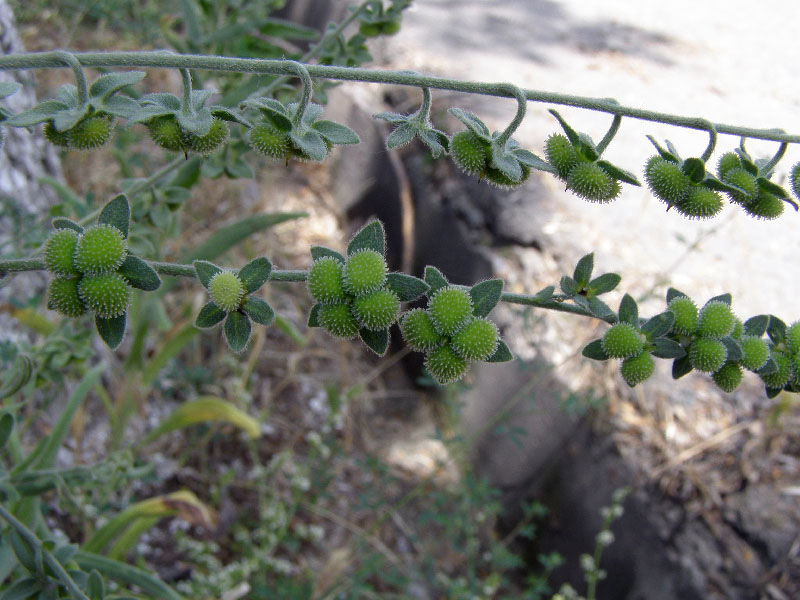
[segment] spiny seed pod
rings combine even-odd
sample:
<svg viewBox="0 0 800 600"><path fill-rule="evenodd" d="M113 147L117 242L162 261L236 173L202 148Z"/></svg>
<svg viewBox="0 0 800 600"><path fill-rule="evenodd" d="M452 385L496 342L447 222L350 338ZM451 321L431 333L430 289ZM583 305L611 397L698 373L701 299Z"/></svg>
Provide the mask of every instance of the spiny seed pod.
<svg viewBox="0 0 800 600"><path fill-rule="evenodd" d="M361 22L359 26L359 33L365 37L371 38L379 36L382 32L382 28L380 23L375 23Z"/></svg>
<svg viewBox="0 0 800 600"><path fill-rule="evenodd" d="M422 309L417 308L409 311L405 314L400 323L401 332L406 343L413 351L424 352L432 349L439 345L442 338L435 328L428 312Z"/></svg>
<svg viewBox="0 0 800 600"><path fill-rule="evenodd" d="M454 350L465 359L481 361L485 360L492 356L497 348L499 337L498 329L494 323L484 318L474 318L465 325L452 337L451 345Z"/></svg>
<svg viewBox="0 0 800 600"><path fill-rule="evenodd" d="M44 123L43 130L43 135L50 143L56 146L66 148L69 146L69 137L67 131L57 131L52 121Z"/></svg>
<svg viewBox="0 0 800 600"><path fill-rule="evenodd" d="M792 168L790 174L790 186L795 196L800 200L800 162L797 162Z"/></svg>
<svg viewBox="0 0 800 600"><path fill-rule="evenodd" d="M690 364L697 370L703 372L711 373L715 372L721 368L727 359L727 350L723 343L716 339L710 338L700 338L693 341L688 352Z"/></svg>
<svg viewBox="0 0 800 600"><path fill-rule="evenodd" d="M344 288L349 293L357 296L371 293L378 290L386 282L387 274L387 265L383 256L376 251L369 249L362 249L355 252L347 258L343 273Z"/></svg>
<svg viewBox="0 0 800 600"><path fill-rule="evenodd" d="M567 185L575 194L589 201L602 203L609 202L616 198L621 190L619 183L594 162L580 162L571 169L567 179Z"/></svg>
<svg viewBox="0 0 800 600"><path fill-rule="evenodd" d="M221 309L227 313L236 310L240 307L245 291L243 283L235 272L224 270L215 274L210 280L208 285L208 289L211 300Z"/></svg>
<svg viewBox="0 0 800 600"><path fill-rule="evenodd" d="M741 344L743 352L743 357L740 362L747 369L751 371L755 371L761 368L766 363L770 356L770 351L766 340L756 336L748 335L742 337Z"/></svg>
<svg viewBox="0 0 800 600"><path fill-rule="evenodd" d="M691 182L678 164L667 160L659 155L654 155L648 161L645 169L644 176L649 188L655 196L669 205L676 205L682 201L688 192Z"/></svg>
<svg viewBox="0 0 800 600"><path fill-rule="evenodd" d="M60 229L51 233L46 242L44 250L44 261L46 269L56 275L62 277L67 277L78 273L73 261L78 238L77 232L71 229Z"/></svg>
<svg viewBox="0 0 800 600"><path fill-rule="evenodd" d="M729 192L730 198L735 202L741 205L746 205L756 199L759 194L759 186L755 177L743 168L738 168L730 169L726 174L724 178L724 182L740 188L743 192Z"/></svg>
<svg viewBox="0 0 800 600"><path fill-rule="evenodd" d="M87 275L81 278L78 284L78 294L84 304L98 316L102 318L109 318L116 317L124 313L130 301L131 291L124 277L117 272L97 275Z"/></svg>
<svg viewBox="0 0 800 600"><path fill-rule="evenodd" d="M327 256L315 260L308 272L307 282L309 293L315 301L324 304L334 304L344 302L347 296L344 289L343 276L343 266L340 261L332 257Z"/></svg>
<svg viewBox="0 0 800 600"><path fill-rule="evenodd" d="M514 181L498 169L492 168L488 168L484 174L485 180L494 186L504 190L512 189L521 185L529 178L531 171L527 165L521 165L522 173L522 178L518 181Z"/></svg>
<svg viewBox="0 0 800 600"><path fill-rule="evenodd" d="M684 198L676 204L676 209L686 217L698 219L708 219L714 217L722 210L723 202L719 194L715 191L701 185L692 185L689 189Z"/></svg>
<svg viewBox="0 0 800 600"><path fill-rule="evenodd" d="M565 135L561 134L551 134L547 139L545 145L545 155L548 162L554 166L558 172L558 177L566 182L568 176L573 167L578 164L581 160L577 152Z"/></svg>
<svg viewBox="0 0 800 600"><path fill-rule="evenodd" d="M48 289L48 294L47 307L63 315L74 318L80 316L86 312L86 307L80 297L78 291L79 280L75 278L54 278L50 283Z"/></svg>
<svg viewBox="0 0 800 600"><path fill-rule="evenodd" d="M646 350L635 356L623 360L620 366L620 372L624 380L629 386L633 387L651 377L655 370L655 362L651 354Z"/></svg>
<svg viewBox="0 0 800 600"><path fill-rule="evenodd" d="M111 138L114 126L114 119L111 115L104 113L99 113L83 119L68 131L69 147L81 150L89 150L97 148L107 143Z"/></svg>
<svg viewBox="0 0 800 600"><path fill-rule="evenodd" d="M625 322L621 322L613 325L606 331L601 341L601 345L606 354L615 358L628 358L636 356L640 354L644 347L644 337L638 329L629 323Z"/></svg>
<svg viewBox="0 0 800 600"><path fill-rule="evenodd" d="M187 137L174 115L164 115L150 120L146 123L151 139L158 145L170 151L179 152L184 152L188 150Z"/></svg>
<svg viewBox="0 0 800 600"><path fill-rule="evenodd" d="M792 353L796 353L800 352L800 321L794 321L786 330L786 343Z"/></svg>
<svg viewBox="0 0 800 600"><path fill-rule="evenodd" d="M741 161L738 155L734 152L728 152L719 157L717 169L717 174L720 180L724 180L727 174L732 170L742 167Z"/></svg>
<svg viewBox="0 0 800 600"><path fill-rule="evenodd" d="M768 192L761 190L757 198L746 206L745 210L749 215L766 220L772 220L777 218L784 213L784 202L776 196Z"/></svg>
<svg viewBox="0 0 800 600"><path fill-rule="evenodd" d="M343 339L353 339L358 333L359 327L352 314L349 305L344 304L321 305L319 312L319 322L332 336Z"/></svg>
<svg viewBox="0 0 800 600"><path fill-rule="evenodd" d="M127 243L121 231L112 225L106 224L100 224L87 227L79 237L75 248L74 263L78 271L87 274L97 274L116 270L124 261L127 251Z"/></svg>
<svg viewBox="0 0 800 600"><path fill-rule="evenodd" d="M743 374L742 369L739 363L728 361L719 370L713 373L712 378L719 388L728 393L733 392L741 382Z"/></svg>
<svg viewBox="0 0 800 600"><path fill-rule="evenodd" d="M666 308L675 315L675 321L673 325L673 330L677 333L687 335L694 333L697 327L698 309L692 300L685 296L679 296L672 299Z"/></svg>
<svg viewBox="0 0 800 600"><path fill-rule="evenodd" d="M380 30L382 34L387 36L394 35L400 31L401 27L401 18L399 17L393 20L383 22L380 26Z"/></svg>
<svg viewBox="0 0 800 600"><path fill-rule="evenodd" d="M771 356L779 368L776 372L765 375L759 375L767 387L775 389L781 388L791 381L793 377L793 364L790 356L783 352L773 350Z"/></svg>
<svg viewBox="0 0 800 600"><path fill-rule="evenodd" d="M698 317L698 326L697 331L701 337L720 338L730 335L734 328L736 319L728 305L721 301L711 301L704 306L701 310Z"/></svg>
<svg viewBox="0 0 800 600"><path fill-rule="evenodd" d="M460 289L449 287L443 287L436 291L430 299L428 308L434 327L439 334L447 336L453 336L471 317L473 308L472 301L468 293Z"/></svg>
<svg viewBox="0 0 800 600"><path fill-rule="evenodd" d="M271 158L280 159L284 159L290 154L292 146L290 139L287 133L281 131L268 123L260 123L251 128L248 132L247 139L250 146L256 151Z"/></svg>
<svg viewBox="0 0 800 600"><path fill-rule="evenodd" d="M737 317L736 317L733 331L730 334L731 337L737 340L741 340L744 333L744 329L743 322Z"/></svg>
<svg viewBox="0 0 800 600"><path fill-rule="evenodd" d="M487 168L487 149L485 143L480 139L471 131L465 130L454 135L451 140L450 147L450 152L454 162L464 172L471 175L483 175Z"/></svg>
<svg viewBox="0 0 800 600"><path fill-rule="evenodd" d="M467 368L467 361L456 353L450 346L446 345L435 349L428 353L425 360L425 367L438 383L445 384L460 380L466 372Z"/></svg>
<svg viewBox="0 0 800 600"><path fill-rule="evenodd" d="M396 293L390 290L384 289L365 296L360 296L353 301L352 308L353 315L360 324L367 329L375 331L385 329L394 323L400 310L400 300Z"/></svg>
<svg viewBox="0 0 800 600"><path fill-rule="evenodd" d="M200 136L191 133L187 135L187 143L192 151L205 156L209 155L227 141L230 133L228 126L220 118L213 118L208 134Z"/></svg>

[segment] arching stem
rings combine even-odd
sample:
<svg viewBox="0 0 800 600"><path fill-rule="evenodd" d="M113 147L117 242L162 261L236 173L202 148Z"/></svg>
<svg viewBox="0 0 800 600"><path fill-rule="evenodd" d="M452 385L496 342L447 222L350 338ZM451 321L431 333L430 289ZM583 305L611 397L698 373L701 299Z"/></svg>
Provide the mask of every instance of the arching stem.
<svg viewBox="0 0 800 600"><path fill-rule="evenodd" d="M704 162L708 161L712 155L715 149L717 141L717 132L715 126L710 122L706 121L707 128L709 133L709 142L707 147L703 153L700 158Z"/></svg>
<svg viewBox="0 0 800 600"><path fill-rule="evenodd" d="M294 61L287 61L297 73L301 80L303 88L298 107L293 118L293 124L296 128L300 124L310 101L312 94L312 81L309 73L306 67L301 63Z"/></svg>
<svg viewBox="0 0 800 600"><path fill-rule="evenodd" d="M424 124L429 122L432 102L432 97L431 93L430 88L426 87L422 87L421 90L422 90L423 98L421 106L417 113L419 122Z"/></svg>
<svg viewBox="0 0 800 600"><path fill-rule="evenodd" d="M87 80L81 64L75 55L69 52L63 51L56 51L52 54L71 68L75 76L79 104L82 109L89 104L89 96Z"/></svg>
<svg viewBox="0 0 800 600"><path fill-rule="evenodd" d="M788 147L788 142L782 142L776 154L760 169L765 173L772 171L777 164L783 157Z"/></svg>
<svg viewBox="0 0 800 600"><path fill-rule="evenodd" d="M497 140L500 147L504 147L523 120L525 116L527 107L527 98L524 92L516 86L511 84L501 84L497 86L497 91L511 97L516 98L518 105L517 111L513 119L506 129L501 133Z"/></svg>
<svg viewBox="0 0 800 600"><path fill-rule="evenodd" d="M613 139L620 127L622 119L622 115L615 115L608 131L597 145L596 148L599 154L602 154Z"/></svg>
<svg viewBox="0 0 800 600"><path fill-rule="evenodd" d="M192 104L192 80L190 70L185 68L180 69L183 86L183 95L181 105L181 110L184 115L190 115L194 113L194 110Z"/></svg>

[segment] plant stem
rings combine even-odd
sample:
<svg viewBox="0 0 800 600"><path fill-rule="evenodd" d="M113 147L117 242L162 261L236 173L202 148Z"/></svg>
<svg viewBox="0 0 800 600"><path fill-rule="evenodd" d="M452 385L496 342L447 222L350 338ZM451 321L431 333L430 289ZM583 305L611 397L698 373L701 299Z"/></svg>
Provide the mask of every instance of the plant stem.
<svg viewBox="0 0 800 600"><path fill-rule="evenodd" d="M193 69L295 76L293 61L252 59L197 55L181 55L156 51L133 52L91 52L73 54L82 66L91 67L189 68ZM514 97L513 92L502 84L475 82L420 75L408 72L334 66L307 65L310 77L347 81L424 87L500 97ZM708 120L695 117L688 117L622 105L606 98L595 98L528 89L522 90L528 101L543 102L571 106L643 120L668 124L691 129L709 131ZM0 70L18 69L64 68L63 59L57 52L25 53L0 56ZM800 144L800 135L789 135L778 129L761 129L717 123L713 123L714 129L720 134Z"/></svg>
<svg viewBox="0 0 800 600"><path fill-rule="evenodd" d="M55 51L54 53L62 60L64 64L72 69L76 79L76 84L78 95L78 99L80 107L87 107L89 98L87 81L81 64L74 54L64 51Z"/></svg>
<svg viewBox="0 0 800 600"><path fill-rule="evenodd" d="M619 115L615 115L612 121L612 123L609 129L602 139L597 145L596 148L599 154L603 152L611 142L618 131L623 117Z"/></svg>
<svg viewBox="0 0 800 600"><path fill-rule="evenodd" d="M313 86L311 78L308 71L305 66L301 63L293 61L289 61L293 66L302 82L302 94L297 109L293 118L293 125L296 127L302 123L302 119L311 99Z"/></svg>
<svg viewBox="0 0 800 600"><path fill-rule="evenodd" d="M525 93L519 88L511 84L502 84L496 87L499 92L507 91L513 97L517 99L518 105L517 111L513 119L506 129L501 134L497 139L498 144L503 148L524 119L527 107L527 99Z"/></svg>
<svg viewBox="0 0 800 600"><path fill-rule="evenodd" d="M181 68L180 70L183 87L183 93L181 105L181 112L185 115L190 115L194 112L191 98L192 92L192 80L190 71L186 68Z"/></svg>

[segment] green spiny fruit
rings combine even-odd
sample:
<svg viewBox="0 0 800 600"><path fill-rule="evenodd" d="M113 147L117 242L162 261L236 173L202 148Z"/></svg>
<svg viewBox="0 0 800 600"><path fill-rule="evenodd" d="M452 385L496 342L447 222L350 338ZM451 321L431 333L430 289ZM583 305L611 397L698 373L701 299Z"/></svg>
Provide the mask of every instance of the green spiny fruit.
<svg viewBox="0 0 800 600"><path fill-rule="evenodd" d="M151 139L158 145L170 151L179 152L186 152L189 148L186 134L177 121L174 115L164 115L150 120L146 123Z"/></svg>
<svg viewBox="0 0 800 600"><path fill-rule="evenodd" d="M483 361L492 356L497 348L499 337L498 329L494 323L484 318L473 318L452 337L451 345L454 350L465 359Z"/></svg>
<svg viewBox="0 0 800 600"><path fill-rule="evenodd" d="M424 352L432 349L439 345L442 338L435 329L429 313L425 310L417 308L409 311L404 315L400 323L401 332L406 343L413 351Z"/></svg>
<svg viewBox="0 0 800 600"><path fill-rule="evenodd" d="M383 256L375 250L367 249L361 249L356 251L347 258L343 273L344 288L349 293L357 296L371 293L378 290L386 282L387 274L387 265Z"/></svg>
<svg viewBox="0 0 800 600"><path fill-rule="evenodd" d="M768 192L761 190L757 198L746 206L745 210L749 215L766 220L772 220L777 218L784 213L784 202L776 196Z"/></svg>
<svg viewBox="0 0 800 600"><path fill-rule="evenodd" d="M738 155L734 152L726 152L719 159L717 167L717 174L720 180L724 180L727 174L732 170L743 167L741 161Z"/></svg>
<svg viewBox="0 0 800 600"><path fill-rule="evenodd" d="M655 370L655 362L651 354L646 350L637 355L623 360L620 366L620 372L624 380L629 386L633 387L651 377Z"/></svg>
<svg viewBox="0 0 800 600"><path fill-rule="evenodd" d="M652 193L658 198L671 206L679 203L685 198L691 184L689 179L678 164L665 159L659 155L654 155L648 161L645 169L644 176Z"/></svg>
<svg viewBox="0 0 800 600"><path fill-rule="evenodd" d="M47 121L43 127L43 135L50 143L56 146L65 148L69 147L69 137L67 131L58 131L55 127L52 121Z"/></svg>
<svg viewBox="0 0 800 600"><path fill-rule="evenodd" d="M48 290L48 294L47 307L63 315L74 318L80 316L86 312L86 307L80 297L78 291L79 280L76 277L67 279L58 277L51 280Z"/></svg>
<svg viewBox="0 0 800 600"><path fill-rule="evenodd" d="M545 146L545 154L547 161L556 168L559 178L566 182L569 174L573 167L582 161L580 157L566 136L562 134L551 134L546 141Z"/></svg>
<svg viewBox="0 0 800 600"><path fill-rule="evenodd" d="M292 147L291 141L288 134L279 130L269 123L260 123L249 130L247 137L249 145L258 152L266 156L277 159L284 159L290 154Z"/></svg>
<svg viewBox="0 0 800 600"><path fill-rule="evenodd" d="M227 313L236 310L240 307L245 291L243 283L236 273L226 270L222 270L215 274L209 281L208 289L211 300L221 309Z"/></svg>
<svg viewBox="0 0 800 600"><path fill-rule="evenodd" d="M641 332L635 327L629 323L625 322L620 322L611 326L604 335L601 341L601 345L605 353L614 358L628 358L637 356L643 351L645 338Z"/></svg>
<svg viewBox="0 0 800 600"><path fill-rule="evenodd" d="M800 200L800 162L797 162L792 168L790 174L790 186L795 196Z"/></svg>
<svg viewBox="0 0 800 600"><path fill-rule="evenodd" d="M725 174L724 182L740 188L743 192L729 192L730 198L735 202L741 205L747 205L758 197L759 193L759 186L755 176L742 168L735 168L730 170Z"/></svg>
<svg viewBox="0 0 800 600"><path fill-rule="evenodd" d="M721 338L731 334L735 325L736 318L727 304L721 301L711 301L702 308L699 314L697 331L701 337Z"/></svg>
<svg viewBox="0 0 800 600"><path fill-rule="evenodd" d="M491 184L501 189L506 190L512 189L521 185L530 177L531 169L526 165L521 165L522 173L522 178L518 181L514 181L512 180L500 170L492 167L488 168L484 174L485 180Z"/></svg>
<svg viewBox="0 0 800 600"><path fill-rule="evenodd" d="M114 119L111 115L104 113L97 113L83 119L67 132L70 148L75 148L79 150L89 150L97 148L107 143L111 138L114 126Z"/></svg>
<svg viewBox="0 0 800 600"><path fill-rule="evenodd" d="M743 357L740 362L747 369L751 371L755 371L761 368L766 363L770 356L770 351L766 340L756 336L750 335L742 336L741 344L743 352Z"/></svg>
<svg viewBox="0 0 800 600"><path fill-rule="evenodd" d="M687 335L694 333L697 327L698 311L697 307L691 299L685 296L679 296L672 299L669 303L667 307L675 316L675 321L673 325L673 330L677 333Z"/></svg>
<svg viewBox="0 0 800 600"><path fill-rule="evenodd" d="M488 165L487 154L487 145L470 130L466 130L455 134L451 139L450 148L450 153L456 165L467 174L483 176L486 171Z"/></svg>
<svg viewBox="0 0 800 600"><path fill-rule="evenodd" d="M313 299L322 304L332 304L345 302L347 296L344 289L343 274L343 266L340 261L330 256L326 256L315 260L309 270L307 280L308 290Z"/></svg>
<svg viewBox="0 0 800 600"><path fill-rule="evenodd" d="M110 224L100 224L87 227L79 237L75 248L74 263L78 271L87 274L97 274L116 270L123 262L127 253L127 243L121 231Z"/></svg>
<svg viewBox="0 0 800 600"><path fill-rule="evenodd" d="M401 27L401 17L392 20L386 21L381 23L380 28L381 34L389 36L394 35L400 31Z"/></svg>
<svg viewBox="0 0 800 600"><path fill-rule="evenodd" d="M396 293L387 289L382 289L367 295L358 297L352 302L352 312L358 323L367 329L377 331L388 327L394 323L400 310L400 300Z"/></svg>
<svg viewBox="0 0 800 600"><path fill-rule="evenodd" d="M728 393L733 392L741 382L742 378L742 369L739 363L728 361L719 370L713 373L712 378L719 388Z"/></svg>
<svg viewBox="0 0 800 600"><path fill-rule="evenodd" d="M692 185L689 189L683 199L676 204L676 209L686 217L700 219L708 219L714 217L722 210L723 204L722 198L716 191L701 185Z"/></svg>
<svg viewBox="0 0 800 600"><path fill-rule="evenodd" d="M428 308L434 327L439 334L452 337L469 320L472 315L473 306L471 298L467 292L453 287L443 287L436 291L430 299Z"/></svg>
<svg viewBox="0 0 800 600"><path fill-rule="evenodd" d="M731 338L742 341L741 340L744 333L744 329L743 322L736 316L733 330L730 334Z"/></svg>
<svg viewBox="0 0 800 600"><path fill-rule="evenodd" d="M87 275L81 278L78 287L78 294L84 304L98 316L102 318L109 318L116 317L124 313L130 301L131 291L124 277L117 272L94 275Z"/></svg>
<svg viewBox="0 0 800 600"><path fill-rule="evenodd" d="M425 367L437 382L441 384L447 384L461 379L466 372L467 368L467 361L456 353L450 346L446 345L435 349L428 353L425 360Z"/></svg>
<svg viewBox="0 0 800 600"><path fill-rule="evenodd" d="M790 356L783 352L773 350L771 356L778 367L777 371L773 373L765 375L759 375L768 388L778 389L783 387L793 379L793 364Z"/></svg>
<svg viewBox="0 0 800 600"><path fill-rule="evenodd" d="M594 162L580 162L571 169L567 179L567 185L575 194L589 201L603 203L613 200L620 192L619 183Z"/></svg>
<svg viewBox="0 0 800 600"><path fill-rule="evenodd" d="M689 348L689 360L692 367L701 372L713 373L720 369L724 364L727 358L727 350L723 343L716 339L710 338L700 338L693 341Z"/></svg>
<svg viewBox="0 0 800 600"><path fill-rule="evenodd" d="M321 305L319 312L319 322L332 336L344 339L352 339L358 335L359 327L351 312L349 304L332 304L330 305Z"/></svg>
<svg viewBox="0 0 800 600"><path fill-rule="evenodd" d="M359 26L359 33L365 37L369 37L368 38L380 36L382 32L382 28L380 23L375 23L361 22Z"/></svg>
<svg viewBox="0 0 800 600"><path fill-rule="evenodd" d="M786 343L792 353L796 353L800 352L800 321L796 321L789 326L786 330Z"/></svg>
<svg viewBox="0 0 800 600"><path fill-rule="evenodd" d="M189 133L187 136L187 143L192 151L205 156L209 155L227 141L230 133L229 129L225 122L218 118L213 118L208 134L200 136Z"/></svg>
<svg viewBox="0 0 800 600"><path fill-rule="evenodd" d="M51 233L46 242L44 250L44 261L46 269L56 275L62 277L67 277L78 273L73 261L78 240L78 233L71 229L60 229Z"/></svg>

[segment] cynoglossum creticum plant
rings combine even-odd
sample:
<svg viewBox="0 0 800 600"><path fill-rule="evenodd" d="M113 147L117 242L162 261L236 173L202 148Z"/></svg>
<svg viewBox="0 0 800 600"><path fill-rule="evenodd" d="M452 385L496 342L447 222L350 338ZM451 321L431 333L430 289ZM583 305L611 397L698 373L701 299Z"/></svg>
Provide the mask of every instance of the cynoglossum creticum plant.
<svg viewBox="0 0 800 600"><path fill-rule="evenodd" d="M122 340L126 325L126 311L131 298L131 287L152 292L160 286L161 281L156 271L143 260L129 253L127 247L130 222L130 206L126 195L118 195L103 206L96 223L85 228L73 221L62 217L53 220L54 231L44 245L44 267L54 275L49 285L47 307L69 317L78 317L88 311L94 313L98 333L111 348L116 348Z"/></svg>
<svg viewBox="0 0 800 600"><path fill-rule="evenodd" d="M323 328L334 337L348 339L359 337L372 351L381 356L386 353L389 343L389 328L398 318L402 302L412 302L428 292L428 285L419 278L400 273L389 273L385 258L386 245L383 225L378 221L372 221L360 229L349 242L346 256L332 249L314 245L310 250L314 261L308 270L307 281L308 290L315 303L311 308L307 326Z"/></svg>
<svg viewBox="0 0 800 600"><path fill-rule="evenodd" d="M459 380L467 373L469 363L473 361L502 362L514 359L507 345L501 340L497 326L486 318L500 300L502 293L503 281L499 279L486 280L468 288L451 285L438 269L428 266L425 271L425 280L429 287L427 309L411 309L402 316L400 327L405 342L411 349L425 354L425 367L437 383L446 384Z"/></svg>

